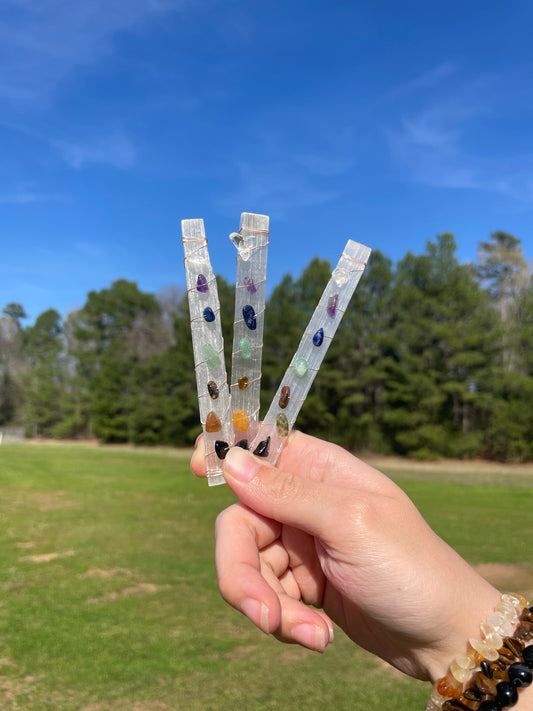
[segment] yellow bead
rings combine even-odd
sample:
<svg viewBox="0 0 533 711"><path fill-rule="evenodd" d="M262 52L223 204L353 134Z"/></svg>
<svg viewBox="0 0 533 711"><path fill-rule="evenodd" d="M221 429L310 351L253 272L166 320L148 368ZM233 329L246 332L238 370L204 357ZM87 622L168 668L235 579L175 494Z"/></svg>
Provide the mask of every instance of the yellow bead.
<svg viewBox="0 0 533 711"><path fill-rule="evenodd" d="M470 645L485 659L488 661L495 661L499 658L498 651L492 647L484 641L476 638L470 638L469 641Z"/></svg>
<svg viewBox="0 0 533 711"><path fill-rule="evenodd" d="M470 679L472 675L472 671L463 667L459 666L456 660L457 659L453 659L450 665L450 671L454 678L459 682L463 683Z"/></svg>

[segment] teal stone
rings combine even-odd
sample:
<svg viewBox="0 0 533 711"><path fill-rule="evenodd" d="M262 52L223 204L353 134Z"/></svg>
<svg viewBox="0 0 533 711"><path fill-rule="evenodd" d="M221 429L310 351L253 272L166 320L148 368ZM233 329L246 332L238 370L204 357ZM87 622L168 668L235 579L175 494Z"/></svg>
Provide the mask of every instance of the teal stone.
<svg viewBox="0 0 533 711"><path fill-rule="evenodd" d="M307 375L309 368L308 361L304 358L300 358L296 360L294 367L294 371L297 378L303 378Z"/></svg>
<svg viewBox="0 0 533 711"><path fill-rule="evenodd" d="M208 368L212 369L217 367L221 364L220 358L218 354L214 348L209 344L205 344L203 347L203 356Z"/></svg>
<svg viewBox="0 0 533 711"><path fill-rule="evenodd" d="M243 358L247 359L251 358L252 351L249 339L244 337L244 338L240 339L239 344L240 353Z"/></svg>

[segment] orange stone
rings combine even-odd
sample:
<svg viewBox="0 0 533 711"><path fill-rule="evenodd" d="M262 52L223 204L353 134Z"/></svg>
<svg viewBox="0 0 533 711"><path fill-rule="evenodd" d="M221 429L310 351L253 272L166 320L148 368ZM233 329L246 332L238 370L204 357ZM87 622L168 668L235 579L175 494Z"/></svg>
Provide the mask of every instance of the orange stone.
<svg viewBox="0 0 533 711"><path fill-rule="evenodd" d="M235 426L239 431L245 431L249 429L249 418L247 412L244 410L237 410L233 412L232 418Z"/></svg>
<svg viewBox="0 0 533 711"><path fill-rule="evenodd" d="M206 432L211 433L219 432L222 428L220 420L214 411L210 411L206 418L205 424L205 428Z"/></svg>
<svg viewBox="0 0 533 711"><path fill-rule="evenodd" d="M245 390L247 388L249 381L248 377L244 376L238 380L238 386L241 391Z"/></svg>
<svg viewBox="0 0 533 711"><path fill-rule="evenodd" d="M448 676L442 678L438 681L436 686L437 690L442 696L450 698L458 698L461 694L463 690L463 683L458 682L450 673L446 675Z"/></svg>

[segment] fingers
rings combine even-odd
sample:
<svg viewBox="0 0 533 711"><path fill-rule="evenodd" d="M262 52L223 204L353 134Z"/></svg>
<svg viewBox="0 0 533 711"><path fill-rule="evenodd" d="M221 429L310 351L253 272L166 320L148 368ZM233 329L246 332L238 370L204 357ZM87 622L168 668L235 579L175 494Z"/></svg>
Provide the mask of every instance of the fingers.
<svg viewBox="0 0 533 711"><path fill-rule="evenodd" d="M192 456L190 465L192 471L197 477L204 478L207 476L206 467L204 438L202 432L197 438L194 447L194 451Z"/></svg>
<svg viewBox="0 0 533 711"><path fill-rule="evenodd" d="M296 642L316 651L322 651L333 638L333 624L325 613L308 607L299 600L302 594L298 584L298 576L290 568L290 555L280 543L280 525L249 510L241 504L235 504L221 513L216 521L216 565L220 591L226 601L244 614L263 632L274 634L277 638L286 642Z"/></svg>
<svg viewBox="0 0 533 711"><path fill-rule="evenodd" d="M224 461L224 473L226 481L242 502L261 515L301 529L310 534L324 538L333 527L343 518L346 507L346 491L339 487L330 486L282 471L263 461L241 448L231 448Z"/></svg>

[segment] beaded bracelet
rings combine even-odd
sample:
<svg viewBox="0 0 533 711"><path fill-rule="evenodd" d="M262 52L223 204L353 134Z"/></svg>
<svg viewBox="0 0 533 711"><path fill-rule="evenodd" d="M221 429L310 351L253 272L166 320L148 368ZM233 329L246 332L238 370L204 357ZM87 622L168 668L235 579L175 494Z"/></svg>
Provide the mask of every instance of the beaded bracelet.
<svg viewBox="0 0 533 711"><path fill-rule="evenodd" d="M533 678L533 645L526 646L533 638L533 609L525 598L515 593L505 593L501 598L494 611L480 626L482 638L470 638L466 653L459 654L451 661L449 673L434 684L431 695L425 711L500 711L504 708L515 704L518 700L517 689L531 685Z"/></svg>

